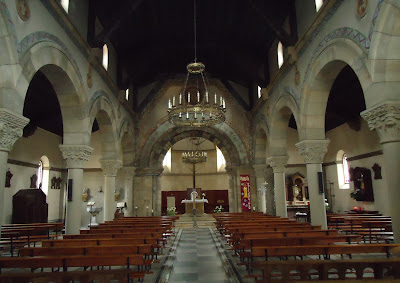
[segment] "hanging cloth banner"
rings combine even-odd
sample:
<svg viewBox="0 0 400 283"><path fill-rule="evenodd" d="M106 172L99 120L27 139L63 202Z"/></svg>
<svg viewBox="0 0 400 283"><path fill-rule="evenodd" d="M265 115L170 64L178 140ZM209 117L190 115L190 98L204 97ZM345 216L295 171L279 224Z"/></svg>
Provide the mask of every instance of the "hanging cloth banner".
<svg viewBox="0 0 400 283"><path fill-rule="evenodd" d="M241 194L241 198L242 210L243 212L250 211L251 211L250 192L250 179L249 175L240 175L240 180Z"/></svg>

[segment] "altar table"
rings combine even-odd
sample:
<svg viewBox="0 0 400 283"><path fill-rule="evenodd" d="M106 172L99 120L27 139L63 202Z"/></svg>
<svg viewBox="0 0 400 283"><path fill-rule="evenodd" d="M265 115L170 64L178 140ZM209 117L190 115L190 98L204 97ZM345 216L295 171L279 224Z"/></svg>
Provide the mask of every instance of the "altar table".
<svg viewBox="0 0 400 283"><path fill-rule="evenodd" d="M197 210L197 214L204 214L204 203L208 203L208 200L206 199L195 199L196 208ZM193 200L183 200L180 202L185 204L185 214L188 215L192 215L193 205Z"/></svg>

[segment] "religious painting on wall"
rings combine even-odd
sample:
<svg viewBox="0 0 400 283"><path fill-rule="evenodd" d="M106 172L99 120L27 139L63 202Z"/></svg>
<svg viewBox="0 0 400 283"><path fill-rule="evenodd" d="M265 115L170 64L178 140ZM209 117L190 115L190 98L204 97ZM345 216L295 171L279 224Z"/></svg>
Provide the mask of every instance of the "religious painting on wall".
<svg viewBox="0 0 400 283"><path fill-rule="evenodd" d="M250 191L250 179L249 175L240 175L240 180L241 196L242 212L251 211Z"/></svg>

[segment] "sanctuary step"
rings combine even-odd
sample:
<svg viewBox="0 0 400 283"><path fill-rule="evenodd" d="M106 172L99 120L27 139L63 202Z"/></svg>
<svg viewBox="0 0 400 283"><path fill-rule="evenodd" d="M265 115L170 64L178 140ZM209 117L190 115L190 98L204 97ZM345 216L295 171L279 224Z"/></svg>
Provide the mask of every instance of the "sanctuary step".
<svg viewBox="0 0 400 283"><path fill-rule="evenodd" d="M214 225L215 220L211 214L202 214L197 216L197 226L200 227L215 227L215 223ZM193 227L194 219L193 221L193 216L184 214L183 215L179 215L179 219L175 221L175 227L178 228L188 228Z"/></svg>

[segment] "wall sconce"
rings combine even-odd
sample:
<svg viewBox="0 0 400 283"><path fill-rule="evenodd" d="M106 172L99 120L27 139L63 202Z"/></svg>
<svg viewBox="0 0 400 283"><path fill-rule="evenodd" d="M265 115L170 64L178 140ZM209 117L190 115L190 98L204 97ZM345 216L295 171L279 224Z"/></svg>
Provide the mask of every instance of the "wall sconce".
<svg viewBox="0 0 400 283"><path fill-rule="evenodd" d="M115 195L114 196L114 200L117 201L118 201L120 194L119 190L116 188L114 191Z"/></svg>
<svg viewBox="0 0 400 283"><path fill-rule="evenodd" d="M138 208L139 207L135 206L135 215L137 218L137 214Z"/></svg>
<svg viewBox="0 0 400 283"><path fill-rule="evenodd" d="M102 186L100 186L100 188L98 192L101 193L103 193L104 192L102 188Z"/></svg>

